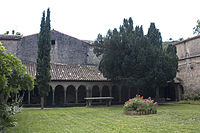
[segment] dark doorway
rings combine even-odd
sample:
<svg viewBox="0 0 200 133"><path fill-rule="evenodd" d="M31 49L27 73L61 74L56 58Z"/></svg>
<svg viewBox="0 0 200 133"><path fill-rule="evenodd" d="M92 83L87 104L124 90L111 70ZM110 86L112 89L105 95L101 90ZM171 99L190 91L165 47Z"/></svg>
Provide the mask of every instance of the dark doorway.
<svg viewBox="0 0 200 133"><path fill-rule="evenodd" d="M30 100L31 104L40 104L40 100L39 91L37 85L35 85L33 90L30 92L31 96L30 97L31 99Z"/></svg>
<svg viewBox="0 0 200 133"><path fill-rule="evenodd" d="M112 104L113 103L118 103L119 101L119 88L117 86L113 86L112 89L112 97L114 97Z"/></svg>
<svg viewBox="0 0 200 133"><path fill-rule="evenodd" d="M99 97L100 95L100 91L98 86L93 86L92 91L92 97ZM92 100L95 102L99 102L99 100Z"/></svg>
<svg viewBox="0 0 200 133"><path fill-rule="evenodd" d="M67 87L66 98L67 96L67 103L75 103L76 99L76 96L75 87L71 85Z"/></svg>
<svg viewBox="0 0 200 133"><path fill-rule="evenodd" d="M55 87L55 96L54 94L55 98L55 105L58 106L63 106L64 102L64 87L60 85L59 85Z"/></svg>
<svg viewBox="0 0 200 133"><path fill-rule="evenodd" d="M104 86L102 89L102 96L105 97L109 97L110 95L110 94L108 86Z"/></svg>
<svg viewBox="0 0 200 133"><path fill-rule="evenodd" d="M48 106L52 106L53 92L52 87L50 85L50 89L47 97L45 97L45 105Z"/></svg>
<svg viewBox="0 0 200 133"><path fill-rule="evenodd" d="M85 103L85 99L84 99L86 96L86 90L85 86L83 86L81 85L78 89L78 103Z"/></svg>

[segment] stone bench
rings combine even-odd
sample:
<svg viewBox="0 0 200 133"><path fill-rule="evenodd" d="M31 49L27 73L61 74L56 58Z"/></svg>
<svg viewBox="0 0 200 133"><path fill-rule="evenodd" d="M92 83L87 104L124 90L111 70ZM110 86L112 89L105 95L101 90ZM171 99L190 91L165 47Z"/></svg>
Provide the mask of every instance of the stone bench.
<svg viewBox="0 0 200 133"><path fill-rule="evenodd" d="M89 107L91 106L93 100L105 100L106 102L107 107L108 106L112 105L111 104L112 99L115 99L112 97L88 97L84 98L86 101L86 106Z"/></svg>

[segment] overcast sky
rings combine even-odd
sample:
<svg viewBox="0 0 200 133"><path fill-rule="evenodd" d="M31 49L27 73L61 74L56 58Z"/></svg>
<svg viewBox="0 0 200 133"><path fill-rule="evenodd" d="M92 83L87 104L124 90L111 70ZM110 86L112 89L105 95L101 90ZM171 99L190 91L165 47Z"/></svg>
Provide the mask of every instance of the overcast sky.
<svg viewBox="0 0 200 133"><path fill-rule="evenodd" d="M83 40L95 40L99 32L105 36L108 30L109 29L118 28L123 23L123 19L131 17L133 18L134 26L139 25L143 25L144 32L146 33L148 29L151 22L155 22L156 26L160 31L162 35L163 40L165 41L171 38L175 40L184 37L182 38L186 39L193 36L193 28L196 24L197 19L200 19L200 0L0 0L0 19L0 33L2 34L9 29L10 33L13 29L16 31L20 32L24 35L28 35L40 32L39 31L42 13L44 9L45 10L50 6L51 14L51 28L61 32Z"/></svg>

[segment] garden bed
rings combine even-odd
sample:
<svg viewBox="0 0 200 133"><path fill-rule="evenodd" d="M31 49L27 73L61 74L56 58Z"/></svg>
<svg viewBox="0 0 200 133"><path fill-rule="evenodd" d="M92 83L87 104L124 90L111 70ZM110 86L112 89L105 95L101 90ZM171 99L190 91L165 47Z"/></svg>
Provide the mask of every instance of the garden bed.
<svg viewBox="0 0 200 133"><path fill-rule="evenodd" d="M131 115L140 115L155 114L157 113L157 107L158 103L151 99L151 97L150 97L147 99L143 99L143 96L137 95L135 96L137 97L135 97L131 99L130 99L125 103L123 109L124 107L124 114Z"/></svg>
<svg viewBox="0 0 200 133"><path fill-rule="evenodd" d="M123 113L127 115L146 115L153 114L157 114L157 110L145 111L137 111L139 112L135 111L130 111L124 110Z"/></svg>

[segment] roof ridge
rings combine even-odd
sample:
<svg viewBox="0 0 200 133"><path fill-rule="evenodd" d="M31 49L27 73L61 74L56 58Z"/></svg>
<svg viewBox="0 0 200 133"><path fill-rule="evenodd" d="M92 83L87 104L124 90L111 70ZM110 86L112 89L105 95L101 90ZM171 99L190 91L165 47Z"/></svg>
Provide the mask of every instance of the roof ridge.
<svg viewBox="0 0 200 133"><path fill-rule="evenodd" d="M177 45L185 42L199 38L200 38L200 33L199 35L192 37L189 38L175 43L172 45Z"/></svg>

